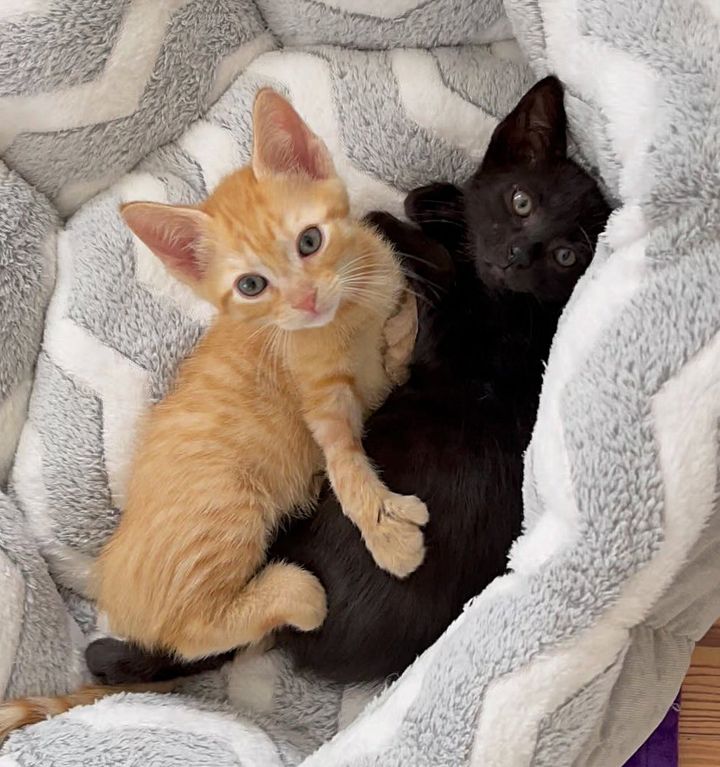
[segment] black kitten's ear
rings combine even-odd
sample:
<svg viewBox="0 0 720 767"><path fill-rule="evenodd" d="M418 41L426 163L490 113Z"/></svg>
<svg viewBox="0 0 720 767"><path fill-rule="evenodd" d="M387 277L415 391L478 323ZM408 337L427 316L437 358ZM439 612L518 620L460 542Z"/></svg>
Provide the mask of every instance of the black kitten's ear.
<svg viewBox="0 0 720 767"><path fill-rule="evenodd" d="M382 211L373 211L365 216L364 220L376 228L393 246L405 269L406 275L412 283L416 277L420 283L414 287L422 294L428 293L428 285L444 289L454 276L454 266L451 256L443 245L430 238L414 225L401 221L392 215Z"/></svg>
<svg viewBox="0 0 720 767"><path fill-rule="evenodd" d="M414 189L407 196L404 203L406 215L422 228L424 223L441 220L455 222L460 222L464 220L464 212L462 191L452 184L438 182Z"/></svg>
<svg viewBox="0 0 720 767"><path fill-rule="evenodd" d="M567 147L566 136L566 116L563 101L563 88L559 80L553 76L549 76L535 84L523 97L515 108L497 127L494 132L480 170L494 170L517 164L532 166L540 162L557 160L566 156Z"/></svg>
<svg viewBox="0 0 720 767"><path fill-rule="evenodd" d="M411 191L405 199L404 207L408 218L419 226L428 237L441 243L448 250L453 253L457 251L464 240L465 232L465 220L463 191L451 183L434 183Z"/></svg>

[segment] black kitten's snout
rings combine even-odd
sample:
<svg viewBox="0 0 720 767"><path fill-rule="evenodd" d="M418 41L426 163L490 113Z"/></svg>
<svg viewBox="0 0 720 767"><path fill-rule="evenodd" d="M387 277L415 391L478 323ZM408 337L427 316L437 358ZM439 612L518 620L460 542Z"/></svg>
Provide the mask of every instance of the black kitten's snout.
<svg viewBox="0 0 720 767"><path fill-rule="evenodd" d="M507 260L508 262L508 266L527 267L530 265L530 253L528 249L517 246L511 246Z"/></svg>

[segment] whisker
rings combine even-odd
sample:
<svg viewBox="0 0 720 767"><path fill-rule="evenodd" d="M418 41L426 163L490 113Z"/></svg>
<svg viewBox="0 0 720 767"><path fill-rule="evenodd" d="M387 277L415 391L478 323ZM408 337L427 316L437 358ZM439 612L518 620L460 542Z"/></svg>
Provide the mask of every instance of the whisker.
<svg viewBox="0 0 720 767"><path fill-rule="evenodd" d="M279 328L274 326L270 335L265 357L263 359L263 363L268 365L273 378L276 379L278 371L277 368L277 361L276 350L279 334Z"/></svg>
<svg viewBox="0 0 720 767"><path fill-rule="evenodd" d="M586 241L591 252L594 250L593 246L589 237L585 229L581 226L579 226L579 228L585 238Z"/></svg>
<svg viewBox="0 0 720 767"><path fill-rule="evenodd" d="M427 292L431 294L435 300L439 300L443 291L441 287L432 284L425 281L420 278L415 278L411 275L408 275L408 280L416 280L422 284L426 288ZM414 289L409 286L408 284L405 288L409 291Z"/></svg>
<svg viewBox="0 0 720 767"><path fill-rule="evenodd" d="M369 274L361 274L359 273L347 275L339 275L339 279L341 283L352 281L360 283L375 284L381 285L386 284L387 280L393 276L394 272L383 272L385 273Z"/></svg>
<svg viewBox="0 0 720 767"><path fill-rule="evenodd" d="M439 271L439 267L432 263L426 261L419 257L408 254L403 254L403 256L407 256L409 260L417 262L432 269ZM406 267L402 266L403 270L406 275L419 280L422 280L433 285L432 281L425 277L418 275L413 271L408 272L407 269L411 267Z"/></svg>
<svg viewBox="0 0 720 767"><path fill-rule="evenodd" d="M268 321L264 321L248 336L248 341L252 341L258 334L266 329L268 325Z"/></svg>
<svg viewBox="0 0 720 767"><path fill-rule="evenodd" d="M358 299L358 303L362 303L375 311L375 313L380 314L382 309L377 305L379 296L377 292L366 290L360 287L350 286L345 291L346 295Z"/></svg>
<svg viewBox="0 0 720 767"><path fill-rule="evenodd" d="M358 261L354 259L338 268L338 273L344 273L356 271L388 271L389 267L384 266L378 262L366 260Z"/></svg>
<svg viewBox="0 0 720 767"><path fill-rule="evenodd" d="M463 223L449 219L421 215L415 215L413 220L423 224L437 224L453 226L460 229L464 229L465 227Z"/></svg>
<svg viewBox="0 0 720 767"><path fill-rule="evenodd" d="M360 270L347 273L339 273L338 276L341 279L355 278L359 279L378 280L387 279L393 275L392 271L388 270L373 272L368 272L364 270Z"/></svg>
<svg viewBox="0 0 720 767"><path fill-rule="evenodd" d="M421 294L409 287L406 287L406 291L410 294L414 296L418 301L423 301L426 305L430 306L434 306L433 302L425 295Z"/></svg>
<svg viewBox="0 0 720 767"><path fill-rule="evenodd" d="M340 282L341 285L356 285L372 287L381 287L387 284L387 280L379 278L375 279L375 278L368 279L360 276L342 279Z"/></svg>
<svg viewBox="0 0 720 767"><path fill-rule="evenodd" d="M404 258L409 258L407 259L413 260L431 267L434 267L434 264L425 260L425 259L417 255L405 252L404 250L397 249L396 253Z"/></svg>

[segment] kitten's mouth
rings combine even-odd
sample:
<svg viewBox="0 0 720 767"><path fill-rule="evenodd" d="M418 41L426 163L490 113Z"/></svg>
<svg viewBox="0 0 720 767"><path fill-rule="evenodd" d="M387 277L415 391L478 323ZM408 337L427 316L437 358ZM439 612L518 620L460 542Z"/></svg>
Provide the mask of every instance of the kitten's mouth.
<svg viewBox="0 0 720 767"><path fill-rule="evenodd" d="M337 307L333 305L333 307L310 314L304 319L303 326L305 328L314 328L321 327L330 323L334 318Z"/></svg>
<svg viewBox="0 0 720 767"><path fill-rule="evenodd" d="M333 321L337 312L339 305L339 301L331 301L323 306L317 306L311 311L297 312L291 323L286 329L291 330L318 328L327 325Z"/></svg>
<svg viewBox="0 0 720 767"><path fill-rule="evenodd" d="M485 259L484 258L483 262L487 267L496 272L500 274L508 272L513 266L516 270L519 266L511 262L507 262L500 264L496 262Z"/></svg>
<svg viewBox="0 0 720 767"><path fill-rule="evenodd" d="M495 276L500 277L504 276L511 265L510 264L500 265L495 262L484 259L483 263L490 273Z"/></svg>
<svg viewBox="0 0 720 767"><path fill-rule="evenodd" d="M497 289L507 289L512 291L516 290L515 282L518 275L517 271L510 268L512 264L500 264L483 258L478 264L477 273L481 280L489 287Z"/></svg>

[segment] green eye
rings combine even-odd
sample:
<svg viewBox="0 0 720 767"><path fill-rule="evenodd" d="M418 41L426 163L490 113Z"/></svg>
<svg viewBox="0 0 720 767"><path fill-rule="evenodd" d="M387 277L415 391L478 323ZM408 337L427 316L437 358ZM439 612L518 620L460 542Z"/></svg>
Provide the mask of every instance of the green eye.
<svg viewBox="0 0 720 767"><path fill-rule="evenodd" d="M239 293L248 297L255 297L259 295L265 290L268 285L268 281L263 276L256 274L247 274L238 278L236 282L236 288Z"/></svg>
<svg viewBox="0 0 720 767"><path fill-rule="evenodd" d="M517 189L512 196L512 206L515 213L522 217L526 217L533 211L533 203L531 197L526 192L521 189Z"/></svg>
<svg viewBox="0 0 720 767"><path fill-rule="evenodd" d="M300 235L297 242L297 250L301 257L307 257L317 252L320 248L322 244L323 238L321 230L315 225L304 230Z"/></svg>
<svg viewBox="0 0 720 767"><path fill-rule="evenodd" d="M567 247L559 247L554 250L553 255L558 264L564 267L568 267L573 266L576 262L576 256L573 250Z"/></svg>

